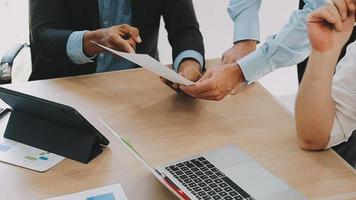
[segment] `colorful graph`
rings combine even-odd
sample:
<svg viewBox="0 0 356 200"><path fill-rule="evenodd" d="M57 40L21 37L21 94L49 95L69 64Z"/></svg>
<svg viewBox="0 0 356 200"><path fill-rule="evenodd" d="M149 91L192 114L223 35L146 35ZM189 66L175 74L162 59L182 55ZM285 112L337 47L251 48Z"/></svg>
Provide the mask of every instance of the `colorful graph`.
<svg viewBox="0 0 356 200"><path fill-rule="evenodd" d="M29 156L25 156L25 159L33 161L41 160L43 161L47 161L49 158L46 156L50 153L48 152L41 152L41 153Z"/></svg>
<svg viewBox="0 0 356 200"><path fill-rule="evenodd" d="M116 200L114 194L112 193L106 193L108 194L104 194L92 197L87 198L87 200Z"/></svg>

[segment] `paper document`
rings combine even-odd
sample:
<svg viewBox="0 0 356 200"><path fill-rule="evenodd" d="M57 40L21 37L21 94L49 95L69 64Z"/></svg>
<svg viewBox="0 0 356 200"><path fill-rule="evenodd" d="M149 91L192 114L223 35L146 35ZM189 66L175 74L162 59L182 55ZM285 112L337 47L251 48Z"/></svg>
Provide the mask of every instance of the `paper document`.
<svg viewBox="0 0 356 200"><path fill-rule="evenodd" d="M33 170L43 172L48 170L57 164L64 159L64 157L54 154L26 145L10 140L0 137L0 161L6 162L15 165Z"/></svg>
<svg viewBox="0 0 356 200"><path fill-rule="evenodd" d="M108 186L90 190L73 194L58 197L47 199L48 200L127 200L127 198L120 184L115 184L117 185Z"/></svg>
<svg viewBox="0 0 356 200"><path fill-rule="evenodd" d="M170 69L153 58L146 54L136 54L120 52L97 43L92 41L93 43L106 50L116 55L124 58L148 70L175 83L181 84L184 85L192 85L195 83L191 81L190 81L174 71Z"/></svg>

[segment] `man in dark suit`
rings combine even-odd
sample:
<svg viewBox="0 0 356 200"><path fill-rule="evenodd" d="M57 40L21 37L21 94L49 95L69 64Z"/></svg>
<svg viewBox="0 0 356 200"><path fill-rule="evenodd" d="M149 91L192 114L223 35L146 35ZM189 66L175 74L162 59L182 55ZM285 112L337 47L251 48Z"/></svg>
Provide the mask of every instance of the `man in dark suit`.
<svg viewBox="0 0 356 200"><path fill-rule="evenodd" d="M30 25L31 47L33 63L33 71L29 80L44 79L78 75L98 72L136 68L136 65L125 60L113 57L107 54L90 42L92 40L121 51L147 54L159 60L157 47L160 21L162 15L165 22L169 41L172 47L173 68L187 78L194 81L200 78L204 63L204 49L202 37L191 0L82 0L30 0Z"/></svg>

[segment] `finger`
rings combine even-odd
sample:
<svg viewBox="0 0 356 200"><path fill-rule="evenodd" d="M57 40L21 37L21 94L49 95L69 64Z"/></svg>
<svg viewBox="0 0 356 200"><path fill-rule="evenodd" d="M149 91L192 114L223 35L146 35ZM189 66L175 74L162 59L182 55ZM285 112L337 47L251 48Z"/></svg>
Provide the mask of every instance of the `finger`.
<svg viewBox="0 0 356 200"><path fill-rule="evenodd" d="M217 90L212 90L214 91L208 91L201 93L196 96L198 98L204 99L208 99L210 100L219 96L220 94L221 93Z"/></svg>
<svg viewBox="0 0 356 200"><path fill-rule="evenodd" d="M200 83L205 81L209 79L210 77L211 79L212 73L211 71L207 71L197 82L199 82Z"/></svg>
<svg viewBox="0 0 356 200"><path fill-rule="evenodd" d="M331 24L337 23L336 22L336 20L334 16L324 7L323 9L316 11L313 12L308 18L308 23L319 23L325 21L326 21Z"/></svg>
<svg viewBox="0 0 356 200"><path fill-rule="evenodd" d="M162 83L167 84L165 85L172 86L173 84L174 83L162 77L159 77Z"/></svg>
<svg viewBox="0 0 356 200"><path fill-rule="evenodd" d="M137 28L131 27L130 31L131 37L132 38L133 38L135 42L140 43L142 42L142 40L140 36L139 31Z"/></svg>
<svg viewBox="0 0 356 200"><path fill-rule="evenodd" d="M356 1L354 0L346 0L347 8L348 6L349 11L354 12L355 12L356 6Z"/></svg>
<svg viewBox="0 0 356 200"><path fill-rule="evenodd" d="M213 101L219 101L223 99L225 97L221 96L210 96L212 97L199 98L201 99Z"/></svg>
<svg viewBox="0 0 356 200"><path fill-rule="evenodd" d="M343 21L346 20L347 16L348 8L347 2L344 0L333 0L332 2L337 9L341 16L341 18Z"/></svg>
<svg viewBox="0 0 356 200"><path fill-rule="evenodd" d="M167 86L170 87L170 88L178 93L180 93L180 91L179 87L172 82L162 77L159 77L162 83L163 83Z"/></svg>
<svg viewBox="0 0 356 200"><path fill-rule="evenodd" d="M180 86L180 89L189 94L192 96L196 97L203 93L214 90L213 84L211 80L206 80L206 81L199 83L196 84L191 86Z"/></svg>
<svg viewBox="0 0 356 200"><path fill-rule="evenodd" d="M335 19L336 20L334 24L336 29L336 30L341 31L342 27L342 20L343 22L341 15L336 7L337 6L332 5L327 7L329 8L327 9L329 13L330 12L334 17Z"/></svg>
<svg viewBox="0 0 356 200"><path fill-rule="evenodd" d="M136 41L131 38L133 37L131 37L127 40L126 40L130 45L130 46L136 50Z"/></svg>
<svg viewBox="0 0 356 200"><path fill-rule="evenodd" d="M114 35L116 36L111 36L109 40L109 43L112 49L113 48L124 52L131 53L135 53L135 52L134 48L130 45L128 41L123 39L118 35Z"/></svg>
<svg viewBox="0 0 356 200"><path fill-rule="evenodd" d="M172 87L177 90L179 89L179 84L175 83L174 84L173 82Z"/></svg>
<svg viewBox="0 0 356 200"><path fill-rule="evenodd" d="M142 42L142 39L140 38L139 31L138 29L129 25L125 24L121 25L120 28L121 32L125 35L128 34L135 42L140 43Z"/></svg>
<svg viewBox="0 0 356 200"><path fill-rule="evenodd" d="M181 72L179 74L188 79L194 82L198 80L202 77L202 75L200 71L195 69L191 69L189 70L184 70Z"/></svg>
<svg viewBox="0 0 356 200"><path fill-rule="evenodd" d="M219 101L223 99L226 95L222 94L219 92L209 92L202 94L196 97L197 98L207 100Z"/></svg>
<svg viewBox="0 0 356 200"><path fill-rule="evenodd" d="M166 83L168 80L162 77L159 77L161 82L165 84L166 84Z"/></svg>

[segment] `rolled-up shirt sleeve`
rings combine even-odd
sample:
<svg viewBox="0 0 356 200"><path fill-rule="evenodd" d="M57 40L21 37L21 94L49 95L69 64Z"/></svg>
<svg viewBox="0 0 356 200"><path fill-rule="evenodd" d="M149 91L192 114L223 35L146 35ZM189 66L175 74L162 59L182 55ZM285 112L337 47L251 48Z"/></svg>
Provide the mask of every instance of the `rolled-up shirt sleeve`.
<svg viewBox="0 0 356 200"><path fill-rule="evenodd" d="M356 70L356 43L354 42L348 46L346 55L344 57L337 66L335 76L334 74L332 85L332 95L335 106L335 117L333 127L331 131L330 136L329 142L326 148L330 148L348 140L351 136L354 130L356 130L356 84L355 80Z"/></svg>

